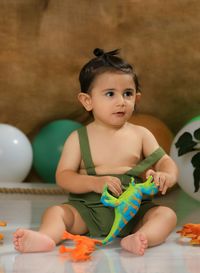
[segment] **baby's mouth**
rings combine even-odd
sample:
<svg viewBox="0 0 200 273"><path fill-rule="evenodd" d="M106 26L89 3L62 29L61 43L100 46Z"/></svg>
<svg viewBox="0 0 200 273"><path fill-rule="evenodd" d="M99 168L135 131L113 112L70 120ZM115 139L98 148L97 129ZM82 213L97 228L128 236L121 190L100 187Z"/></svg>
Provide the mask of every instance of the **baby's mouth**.
<svg viewBox="0 0 200 273"><path fill-rule="evenodd" d="M119 112L115 112L114 115L119 116L121 117L125 115L125 112L123 111L117 111Z"/></svg>

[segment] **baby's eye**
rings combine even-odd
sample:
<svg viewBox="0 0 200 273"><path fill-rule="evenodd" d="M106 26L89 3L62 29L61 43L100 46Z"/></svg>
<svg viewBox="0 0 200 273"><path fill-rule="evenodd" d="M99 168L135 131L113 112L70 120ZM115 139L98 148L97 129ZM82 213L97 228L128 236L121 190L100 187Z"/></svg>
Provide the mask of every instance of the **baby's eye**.
<svg viewBox="0 0 200 273"><path fill-rule="evenodd" d="M109 97L110 97L114 96L114 92L112 91L108 91L108 93L107 91L105 95Z"/></svg>
<svg viewBox="0 0 200 273"><path fill-rule="evenodd" d="M129 97L133 96L133 91L127 91L126 92L125 91L123 95L125 96L123 97Z"/></svg>

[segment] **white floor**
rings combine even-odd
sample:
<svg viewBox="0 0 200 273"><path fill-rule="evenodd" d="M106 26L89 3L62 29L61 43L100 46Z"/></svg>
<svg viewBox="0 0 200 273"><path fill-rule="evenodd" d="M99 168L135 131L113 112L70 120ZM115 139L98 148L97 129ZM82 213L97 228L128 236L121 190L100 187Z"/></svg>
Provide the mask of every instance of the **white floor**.
<svg viewBox="0 0 200 273"><path fill-rule="evenodd" d="M19 254L13 249L12 242L12 233L18 227L34 227L38 225L40 217L44 208L52 204L60 203L65 200L66 196L50 196L22 194L0 194L0 220L5 220L9 223L7 227L1 228L0 232L4 234L4 240L0 247L0 273L62 273L66 272L87 273L93 272L98 273L104 272L109 273L121 273L125 272L138 273L200 273L200 246L191 246L187 240L180 240L180 236L174 232L169 236L167 241L163 245L148 249L143 257L140 258L120 249L119 240L115 240L112 244L104 247L100 247L93 253L91 261L78 263L72 262L65 256L60 255L57 247L52 253ZM178 226L176 230L180 228L182 224L190 222L196 223L200 223L200 203L188 197L183 192L175 193L164 201L178 212Z"/></svg>

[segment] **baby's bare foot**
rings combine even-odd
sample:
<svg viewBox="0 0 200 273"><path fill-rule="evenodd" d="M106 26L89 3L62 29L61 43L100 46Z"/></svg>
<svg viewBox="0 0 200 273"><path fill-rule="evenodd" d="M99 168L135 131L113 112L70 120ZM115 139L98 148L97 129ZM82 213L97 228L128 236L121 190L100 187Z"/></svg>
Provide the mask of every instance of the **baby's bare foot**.
<svg viewBox="0 0 200 273"><path fill-rule="evenodd" d="M148 243L146 237L143 233L138 232L134 234L132 234L126 237L121 240L121 244L122 248L137 255L144 255L145 250L148 246Z"/></svg>
<svg viewBox="0 0 200 273"><path fill-rule="evenodd" d="M39 232L30 230L22 229L18 229L14 234L13 243L15 247L16 250L20 252L45 252L53 250L54 246L55 248L55 243L51 238L46 235Z"/></svg>

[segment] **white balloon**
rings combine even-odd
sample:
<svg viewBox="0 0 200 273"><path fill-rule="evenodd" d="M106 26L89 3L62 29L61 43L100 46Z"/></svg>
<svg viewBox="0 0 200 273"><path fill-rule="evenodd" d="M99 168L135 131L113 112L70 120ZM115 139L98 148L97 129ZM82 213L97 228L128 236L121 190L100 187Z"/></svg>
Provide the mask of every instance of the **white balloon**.
<svg viewBox="0 0 200 273"><path fill-rule="evenodd" d="M194 151L189 152L180 156L178 156L178 150L175 145L175 144L178 140L180 136L187 132L191 134L193 136L193 140L197 142L199 147L199 141L194 138L194 132L198 129L200 129L200 118L192 120L181 129L175 137L172 143L170 151L170 156L173 158L177 165L179 169L179 176L178 183L182 189L183 191L196 200L200 201L200 189L196 192L195 193L194 182L194 176L193 178L194 167L191 162L193 156L199 152L200 152L200 150Z"/></svg>
<svg viewBox="0 0 200 273"><path fill-rule="evenodd" d="M26 177L31 169L33 158L32 146L25 134L15 127L7 124L0 123L0 182L22 182Z"/></svg>

